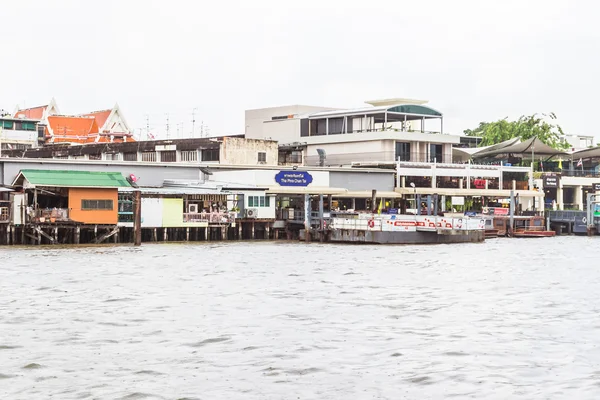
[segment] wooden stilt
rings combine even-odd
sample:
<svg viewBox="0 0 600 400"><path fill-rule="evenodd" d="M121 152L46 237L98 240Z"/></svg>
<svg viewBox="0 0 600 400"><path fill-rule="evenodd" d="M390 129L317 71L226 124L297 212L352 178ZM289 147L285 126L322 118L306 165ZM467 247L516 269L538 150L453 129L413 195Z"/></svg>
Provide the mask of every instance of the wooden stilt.
<svg viewBox="0 0 600 400"><path fill-rule="evenodd" d="M253 222L251 222L251 239L254 240L255 238L255 223Z"/></svg>
<svg viewBox="0 0 600 400"><path fill-rule="evenodd" d="M242 240L243 238L243 234L242 223L240 220L239 224L238 233L238 240Z"/></svg>
<svg viewBox="0 0 600 400"><path fill-rule="evenodd" d="M270 238L270 228L269 223L265 223L265 239L269 240Z"/></svg>
<svg viewBox="0 0 600 400"><path fill-rule="evenodd" d="M209 229L207 226L205 229L205 238L204 236L205 241L208 241L209 239Z"/></svg>
<svg viewBox="0 0 600 400"><path fill-rule="evenodd" d="M141 211L141 191L137 189L134 193L134 200L133 204L134 208L134 225L133 229L134 241L134 246L141 246L142 236Z"/></svg>
<svg viewBox="0 0 600 400"><path fill-rule="evenodd" d="M166 242L168 241L168 228L163 228L163 241Z"/></svg>
<svg viewBox="0 0 600 400"><path fill-rule="evenodd" d="M186 241L188 241L189 243L190 237L190 229L188 226L186 229Z"/></svg>

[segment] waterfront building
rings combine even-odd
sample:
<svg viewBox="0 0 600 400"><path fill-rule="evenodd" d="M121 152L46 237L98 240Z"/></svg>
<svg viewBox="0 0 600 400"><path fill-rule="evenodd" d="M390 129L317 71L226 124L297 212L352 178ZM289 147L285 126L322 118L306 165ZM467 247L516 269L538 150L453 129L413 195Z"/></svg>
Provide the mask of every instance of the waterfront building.
<svg viewBox="0 0 600 400"><path fill-rule="evenodd" d="M246 110L246 138L277 140L286 151L282 154L283 161L298 159L302 154L305 166L328 165L349 165L353 162L393 162L397 160L423 162L452 162L452 146L461 144L461 136L444 134L443 125L443 113L427 105L428 101L408 99L387 99L383 100L368 101L369 106L355 109L337 109L308 106L289 106L250 110Z"/></svg>
<svg viewBox="0 0 600 400"><path fill-rule="evenodd" d="M118 188L131 186L120 173L110 172L99 172L64 170L22 169L14 179L11 186L19 191L12 194L14 223L18 225L29 223L50 223L72 221L83 224L116 225L118 220L117 206L118 198Z"/></svg>

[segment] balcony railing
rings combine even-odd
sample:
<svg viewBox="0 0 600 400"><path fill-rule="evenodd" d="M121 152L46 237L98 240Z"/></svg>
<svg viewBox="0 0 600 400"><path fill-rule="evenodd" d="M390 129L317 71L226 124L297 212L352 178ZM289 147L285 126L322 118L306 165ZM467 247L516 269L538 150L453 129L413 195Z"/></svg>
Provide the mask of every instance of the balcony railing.
<svg viewBox="0 0 600 400"><path fill-rule="evenodd" d="M579 170L563 170L560 172L562 176L575 177L591 177L593 178L600 177L600 172L599 172L595 170L583 170L583 172L580 168Z"/></svg>
<svg viewBox="0 0 600 400"><path fill-rule="evenodd" d="M69 209L65 208L47 208L45 209L38 209L34 210L29 214L29 218L31 222L49 223L65 221L69 221Z"/></svg>
<svg viewBox="0 0 600 400"><path fill-rule="evenodd" d="M185 223L200 222L204 222L218 224L225 224L234 222L236 217L237 213L229 212L215 212L207 213L204 212L200 213L183 213L183 219Z"/></svg>

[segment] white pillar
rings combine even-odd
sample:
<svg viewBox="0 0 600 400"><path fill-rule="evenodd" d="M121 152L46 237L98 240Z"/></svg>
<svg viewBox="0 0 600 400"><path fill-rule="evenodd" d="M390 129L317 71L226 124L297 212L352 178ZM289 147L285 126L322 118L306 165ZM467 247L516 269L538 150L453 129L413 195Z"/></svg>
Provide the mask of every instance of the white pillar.
<svg viewBox="0 0 600 400"><path fill-rule="evenodd" d="M557 189L556 202L558 203L557 206L558 210L563 210L564 208L564 196L562 183L560 180Z"/></svg>
<svg viewBox="0 0 600 400"><path fill-rule="evenodd" d="M582 211L583 209L583 199L582 186L576 186L575 189L575 202L579 210Z"/></svg>

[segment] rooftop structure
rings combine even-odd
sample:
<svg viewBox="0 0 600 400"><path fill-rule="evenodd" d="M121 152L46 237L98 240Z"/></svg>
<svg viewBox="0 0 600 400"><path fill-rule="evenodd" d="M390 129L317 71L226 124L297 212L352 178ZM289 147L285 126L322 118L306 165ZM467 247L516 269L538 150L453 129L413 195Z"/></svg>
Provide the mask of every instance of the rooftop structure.
<svg viewBox="0 0 600 400"><path fill-rule="evenodd" d="M443 135L443 113L429 106L425 100L400 99L369 100L370 106L353 109L334 109L322 107L296 106L252 110L246 111L246 136L250 138L279 140L279 145L288 148L297 147L285 155L294 158L292 151L298 151L303 145L304 165L348 165L357 161L395 161L399 158L403 160L450 162L452 155L452 145L461 143L459 136Z"/></svg>

